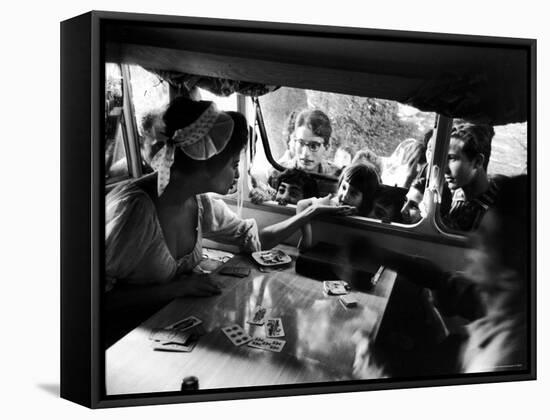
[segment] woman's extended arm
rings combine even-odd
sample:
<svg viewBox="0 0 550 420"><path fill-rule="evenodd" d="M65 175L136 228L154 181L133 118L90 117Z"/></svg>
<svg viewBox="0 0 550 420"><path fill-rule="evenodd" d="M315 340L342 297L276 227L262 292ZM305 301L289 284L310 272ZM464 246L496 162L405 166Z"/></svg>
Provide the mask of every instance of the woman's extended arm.
<svg viewBox="0 0 550 420"><path fill-rule="evenodd" d="M351 206L340 206L336 207L331 205L325 204L319 200L317 201L308 199L310 204L306 207L304 205L304 210L289 218L281 222L262 228L259 233L261 245L263 249L269 249L275 246L287 238L299 229L306 227L313 218L321 214L349 215L354 213L357 210Z"/></svg>

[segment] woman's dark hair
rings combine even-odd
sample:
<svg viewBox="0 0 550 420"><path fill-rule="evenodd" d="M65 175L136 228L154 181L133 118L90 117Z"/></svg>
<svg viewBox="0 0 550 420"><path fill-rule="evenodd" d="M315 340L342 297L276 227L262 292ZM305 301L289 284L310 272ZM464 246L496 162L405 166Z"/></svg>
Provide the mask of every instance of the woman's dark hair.
<svg viewBox="0 0 550 420"><path fill-rule="evenodd" d="M315 136L321 137L324 141L324 146L328 148L332 130L330 120L326 114L322 111L317 109L305 109L296 116L295 129L302 127L306 127L310 129Z"/></svg>
<svg viewBox="0 0 550 420"><path fill-rule="evenodd" d="M358 190L364 195L360 206L358 209L358 214L362 216L367 216L372 210L376 194L379 187L379 182L378 175L374 166L364 163L357 163L344 168L339 179L337 188L339 189L342 182L347 181L350 185Z"/></svg>
<svg viewBox="0 0 550 420"><path fill-rule="evenodd" d="M248 138L248 127L246 119L240 112L224 112L231 117L234 123L233 131L230 139L226 146L221 152L207 160L196 160L189 157L180 149L176 147L173 169L185 173L191 173L201 169L205 169L212 172L216 172L226 164L234 155L239 153L246 145ZM198 119L203 112L210 106L211 102L207 101L194 101L185 97L177 97L170 104L164 114L163 118L165 125L165 134L169 139L173 136L176 130L183 128L191 124Z"/></svg>

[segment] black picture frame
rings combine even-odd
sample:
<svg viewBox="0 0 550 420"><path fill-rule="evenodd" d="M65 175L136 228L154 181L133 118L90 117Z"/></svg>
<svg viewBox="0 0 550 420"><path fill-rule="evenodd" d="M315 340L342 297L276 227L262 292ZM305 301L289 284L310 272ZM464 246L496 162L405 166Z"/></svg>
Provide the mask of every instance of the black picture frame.
<svg viewBox="0 0 550 420"><path fill-rule="evenodd" d="M91 408L95 408L282 396L465 384L529 380L536 379L536 114L536 41L531 39L516 39L327 27L196 18L93 11L61 23L61 397ZM527 59L526 119L528 123L528 155L530 191L530 313L529 367L522 372L472 375L461 377L398 381L377 380L315 385L290 385L283 387L234 388L221 390L206 390L191 394L168 393L135 394L128 396L106 396L104 389L104 353L101 347L101 330L102 287L104 283L104 221L103 132L105 25L129 24L137 28L150 26L220 28L251 33L284 32L292 36L298 34L323 35L333 37L371 37L395 42L401 40L442 44L455 43L467 45L504 46L525 51Z"/></svg>

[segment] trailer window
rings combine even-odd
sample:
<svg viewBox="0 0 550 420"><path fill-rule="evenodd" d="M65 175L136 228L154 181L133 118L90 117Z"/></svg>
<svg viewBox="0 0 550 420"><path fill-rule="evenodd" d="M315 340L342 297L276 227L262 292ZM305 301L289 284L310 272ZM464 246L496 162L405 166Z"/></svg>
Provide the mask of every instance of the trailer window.
<svg viewBox="0 0 550 420"><path fill-rule="evenodd" d="M284 168L298 168L314 176L320 184L319 194L336 193L338 179L344 169L359 163L364 163L375 170L381 184L372 212L368 216L390 222L404 222L400 215L407 191L414 180L426 170L425 143L427 134L434 128L435 113L426 113L394 101L309 90L284 87L259 98L269 148L275 161ZM268 160L262 143L258 142L251 172L254 187L265 185L273 197L278 172ZM302 111L315 109L317 113L312 120L317 127L304 130L296 120Z"/></svg>
<svg viewBox="0 0 550 420"><path fill-rule="evenodd" d="M105 175L105 179L107 183L113 182L119 179L123 179L129 177L129 170L125 145L126 141L126 135L124 126L123 105L123 87L121 69L119 65L111 63L107 63L105 69Z"/></svg>
<svg viewBox="0 0 550 420"><path fill-rule="evenodd" d="M132 104L139 143L141 158L142 172L147 173L152 171L149 165L152 158L159 149L159 145L155 139L154 129L164 110L169 102L169 87L168 83L152 73L137 65L128 65L129 70Z"/></svg>

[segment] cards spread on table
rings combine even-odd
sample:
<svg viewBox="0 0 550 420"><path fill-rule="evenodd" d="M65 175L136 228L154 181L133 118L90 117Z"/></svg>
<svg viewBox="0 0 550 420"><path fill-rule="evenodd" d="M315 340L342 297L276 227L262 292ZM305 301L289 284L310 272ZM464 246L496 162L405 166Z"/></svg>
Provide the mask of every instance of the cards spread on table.
<svg viewBox="0 0 550 420"><path fill-rule="evenodd" d="M198 340L198 335L195 334L189 331L183 331L171 329L154 329L148 338L152 341L152 346L155 350L166 351L189 352L193 350Z"/></svg>
<svg viewBox="0 0 550 420"><path fill-rule="evenodd" d="M237 324L233 324L222 328L222 332L228 337L235 346L239 346L252 340L252 337L245 333L243 329Z"/></svg>
<svg viewBox="0 0 550 420"><path fill-rule="evenodd" d="M250 319L246 321L250 324L259 325L263 325L265 322L265 317L267 312L266 308L264 308L260 306L259 306L254 309Z"/></svg>
<svg viewBox="0 0 550 420"><path fill-rule="evenodd" d="M342 304L346 307L348 308L357 306L358 301L357 300L354 296L350 295L341 295L339 299Z"/></svg>
<svg viewBox="0 0 550 420"><path fill-rule="evenodd" d="M349 286L347 282L337 280L339 281L324 281L323 283L323 287L325 292L330 295L343 295L347 294L349 290Z"/></svg>
<svg viewBox="0 0 550 420"><path fill-rule="evenodd" d="M189 317L183 319L167 326L165 329L176 329L180 331L183 331L188 330L202 323L203 322L199 319L193 316L189 316Z"/></svg>
<svg viewBox="0 0 550 420"><path fill-rule="evenodd" d="M250 268L245 266L224 266L219 272L220 274L225 275L233 276L242 278L243 277L247 277L250 273Z"/></svg>
<svg viewBox="0 0 550 420"><path fill-rule="evenodd" d="M268 318L266 321L266 327L265 325L266 332L266 336L271 338L274 337L282 337L285 335L283 327L281 318Z"/></svg>
<svg viewBox="0 0 550 420"><path fill-rule="evenodd" d="M286 341L273 338L254 337L253 340L248 343L248 346L255 348L276 352L280 352L285 345Z"/></svg>
<svg viewBox="0 0 550 420"><path fill-rule="evenodd" d="M158 342L165 342L185 344L188 341L192 334L191 333L178 330L170 329L153 329L149 337L150 340Z"/></svg>

